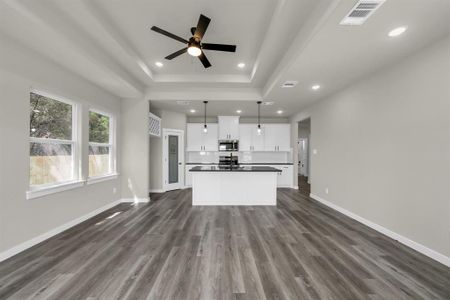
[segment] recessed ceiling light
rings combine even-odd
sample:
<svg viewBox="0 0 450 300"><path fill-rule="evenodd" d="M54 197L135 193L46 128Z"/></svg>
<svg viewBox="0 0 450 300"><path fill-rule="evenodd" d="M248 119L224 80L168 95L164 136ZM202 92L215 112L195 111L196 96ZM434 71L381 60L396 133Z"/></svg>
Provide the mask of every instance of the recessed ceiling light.
<svg viewBox="0 0 450 300"><path fill-rule="evenodd" d="M291 88L297 85L298 83L298 81L287 81L283 83L281 87L284 88Z"/></svg>
<svg viewBox="0 0 450 300"><path fill-rule="evenodd" d="M400 26L402 27L398 27L390 31L388 34L389 37L396 37L404 33L407 29L407 27L405 26Z"/></svg>
<svg viewBox="0 0 450 300"><path fill-rule="evenodd" d="M281 110L279 110L278 109L277 114L282 114L284 112Z"/></svg>
<svg viewBox="0 0 450 300"><path fill-rule="evenodd" d="M160 68L164 66L164 64L158 61L159 62L155 62L155 65Z"/></svg>
<svg viewBox="0 0 450 300"><path fill-rule="evenodd" d="M245 63L239 63L237 66L242 69L243 68L246 66Z"/></svg>
<svg viewBox="0 0 450 300"><path fill-rule="evenodd" d="M313 85L311 88L314 90L316 90L320 89L320 85L316 84L317 85Z"/></svg>
<svg viewBox="0 0 450 300"><path fill-rule="evenodd" d="M241 112L242 114L242 110L236 110L236 113L240 114Z"/></svg>
<svg viewBox="0 0 450 300"><path fill-rule="evenodd" d="M197 111L194 109L190 109L191 114L192 113L195 113Z"/></svg>

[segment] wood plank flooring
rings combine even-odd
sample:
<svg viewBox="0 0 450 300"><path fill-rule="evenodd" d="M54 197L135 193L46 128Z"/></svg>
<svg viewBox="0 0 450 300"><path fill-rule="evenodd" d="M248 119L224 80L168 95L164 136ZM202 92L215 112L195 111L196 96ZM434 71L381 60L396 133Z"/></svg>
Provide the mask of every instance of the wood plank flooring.
<svg viewBox="0 0 450 300"><path fill-rule="evenodd" d="M0 264L0 299L387 299L450 299L450 269L310 199L297 190L278 189L278 207L191 207L191 190L176 191L154 196L151 204L121 204Z"/></svg>

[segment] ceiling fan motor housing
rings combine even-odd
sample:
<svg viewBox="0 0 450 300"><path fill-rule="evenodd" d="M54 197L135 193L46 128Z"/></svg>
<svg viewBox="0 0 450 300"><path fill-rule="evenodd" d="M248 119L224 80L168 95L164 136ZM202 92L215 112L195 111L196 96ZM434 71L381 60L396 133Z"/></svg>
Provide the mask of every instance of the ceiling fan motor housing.
<svg viewBox="0 0 450 300"><path fill-rule="evenodd" d="M193 37L192 36L189 40L188 47L194 47L201 48L200 43L200 39Z"/></svg>

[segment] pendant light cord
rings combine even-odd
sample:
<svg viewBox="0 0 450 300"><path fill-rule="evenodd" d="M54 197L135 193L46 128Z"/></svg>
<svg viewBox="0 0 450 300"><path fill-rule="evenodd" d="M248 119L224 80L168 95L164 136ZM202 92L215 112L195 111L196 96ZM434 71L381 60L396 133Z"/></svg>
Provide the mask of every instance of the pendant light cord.
<svg viewBox="0 0 450 300"><path fill-rule="evenodd" d="M207 105L208 101L203 101L204 105L204 126L206 129L206 121L207 109Z"/></svg>
<svg viewBox="0 0 450 300"><path fill-rule="evenodd" d="M258 127L259 129L261 124L260 123L260 106L262 102L260 101L257 102L258 106Z"/></svg>

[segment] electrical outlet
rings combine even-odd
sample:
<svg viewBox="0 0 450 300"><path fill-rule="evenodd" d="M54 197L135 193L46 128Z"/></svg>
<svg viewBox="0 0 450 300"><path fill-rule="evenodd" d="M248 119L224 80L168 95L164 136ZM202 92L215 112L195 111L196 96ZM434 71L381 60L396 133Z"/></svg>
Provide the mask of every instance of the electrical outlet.
<svg viewBox="0 0 450 300"><path fill-rule="evenodd" d="M115 186L113 189L113 194L116 194L117 192L117 188Z"/></svg>
<svg viewBox="0 0 450 300"><path fill-rule="evenodd" d="M325 190L326 195L327 194L329 194L329 189L327 187Z"/></svg>

